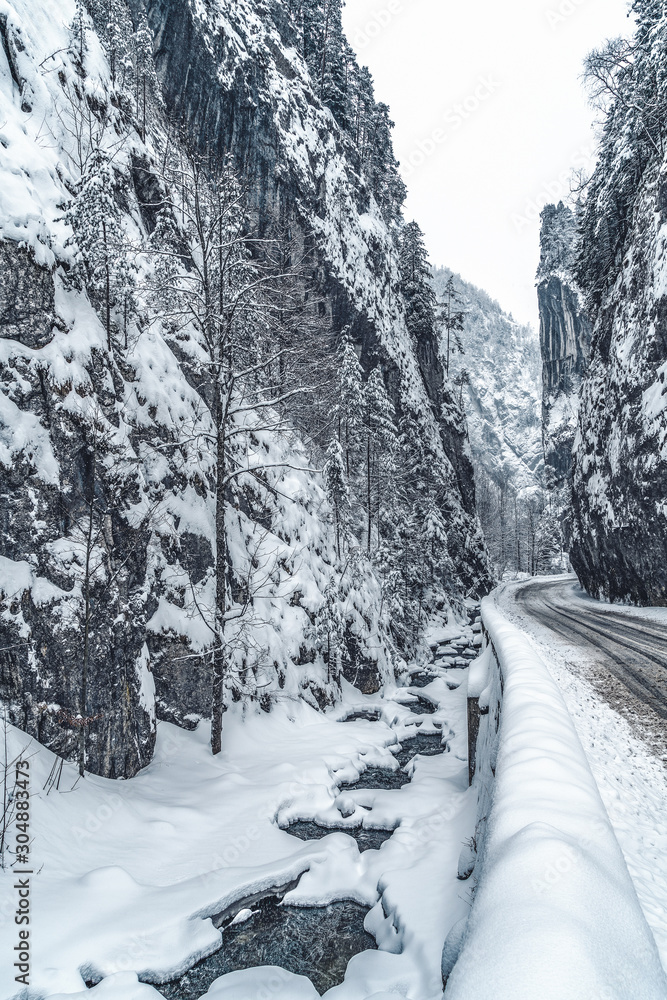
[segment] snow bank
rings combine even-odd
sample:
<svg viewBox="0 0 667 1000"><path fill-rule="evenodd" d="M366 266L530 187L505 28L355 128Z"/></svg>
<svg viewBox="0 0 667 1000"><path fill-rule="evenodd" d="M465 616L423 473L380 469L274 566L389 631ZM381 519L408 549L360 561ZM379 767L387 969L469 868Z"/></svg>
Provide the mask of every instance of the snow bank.
<svg viewBox="0 0 667 1000"><path fill-rule="evenodd" d="M477 785L480 803L481 859L476 870L478 885L458 960L447 983L446 1000L487 1000L491 990L496 1000L589 1000L658 1000L667 997L667 983L656 948L581 745L559 689L528 638L503 617L490 597L483 603L482 614L490 649L489 682L479 702L485 711L479 736Z"/></svg>

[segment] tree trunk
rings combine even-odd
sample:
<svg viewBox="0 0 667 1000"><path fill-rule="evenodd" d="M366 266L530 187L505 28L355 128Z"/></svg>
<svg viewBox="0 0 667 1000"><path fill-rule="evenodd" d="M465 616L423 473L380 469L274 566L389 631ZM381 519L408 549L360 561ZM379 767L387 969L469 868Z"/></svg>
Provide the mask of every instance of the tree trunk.
<svg viewBox="0 0 667 1000"><path fill-rule="evenodd" d="M372 482L371 459L372 454L370 432L369 433L367 443L367 509L368 513L367 524L368 535L367 544L367 549L369 556L372 548L371 538L372 532Z"/></svg>
<svg viewBox="0 0 667 1000"><path fill-rule="evenodd" d="M91 604L90 593L91 589L90 568L93 540L96 466L96 449L93 455L91 493L89 508L89 521L86 542L86 555L84 589L84 602L85 616L81 690L80 695L80 722L78 763L80 776L84 776L85 764L85 748L87 705L87 692L90 640Z"/></svg>
<svg viewBox="0 0 667 1000"><path fill-rule="evenodd" d="M220 387L216 386L217 465L216 478L216 589L215 630L213 661L212 715L211 722L211 745L213 755L221 753L224 706L224 683L227 671L228 656L225 641L225 632L227 604L227 553L225 483L226 473L226 443L223 408Z"/></svg>
<svg viewBox="0 0 667 1000"><path fill-rule="evenodd" d="M103 232L105 261L105 288L106 310L106 331L108 352L111 353L111 327L110 304L110 275L109 256L106 221L104 219L102 223Z"/></svg>

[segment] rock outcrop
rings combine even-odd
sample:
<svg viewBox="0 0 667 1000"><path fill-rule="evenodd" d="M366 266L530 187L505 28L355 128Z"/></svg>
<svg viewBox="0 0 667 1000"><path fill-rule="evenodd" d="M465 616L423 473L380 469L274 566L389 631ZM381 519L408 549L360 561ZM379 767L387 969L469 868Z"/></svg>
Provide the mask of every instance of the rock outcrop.
<svg viewBox="0 0 667 1000"><path fill-rule="evenodd" d="M590 347L591 329L573 273L576 224L572 211L561 203L557 206L549 205L542 211L541 258L537 276L537 289L540 319L540 338L542 357L542 418L544 461L553 474L554 485L559 486L570 481L572 469L572 453L577 421L579 391L586 369Z"/></svg>

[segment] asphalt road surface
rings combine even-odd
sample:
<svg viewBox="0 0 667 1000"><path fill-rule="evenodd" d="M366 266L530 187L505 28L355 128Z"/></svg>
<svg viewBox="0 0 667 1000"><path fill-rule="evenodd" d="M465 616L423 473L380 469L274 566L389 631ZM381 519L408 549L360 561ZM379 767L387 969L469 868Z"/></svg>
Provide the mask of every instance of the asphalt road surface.
<svg viewBox="0 0 667 1000"><path fill-rule="evenodd" d="M639 700L648 705L663 719L667 719L667 626L638 616L630 609L602 607L580 591L576 582L559 579L552 582L543 580L520 589L514 597L521 611L572 644L588 651L595 650L597 659L602 658L609 671Z"/></svg>

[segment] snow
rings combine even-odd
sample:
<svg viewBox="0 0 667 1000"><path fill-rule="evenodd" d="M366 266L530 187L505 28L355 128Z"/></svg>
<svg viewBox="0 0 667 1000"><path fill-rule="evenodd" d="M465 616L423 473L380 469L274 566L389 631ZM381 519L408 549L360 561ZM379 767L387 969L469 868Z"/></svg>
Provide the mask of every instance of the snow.
<svg viewBox="0 0 667 1000"><path fill-rule="evenodd" d="M27 561L15 561L0 555L0 595L11 601L22 598L23 594L30 590L33 602L37 607L68 596L65 592L44 578L36 576L33 569Z"/></svg>
<svg viewBox="0 0 667 1000"><path fill-rule="evenodd" d="M32 937L38 943L30 986L45 998L83 996L85 976L107 977L91 994L104 1000L148 1000L160 990L136 982L139 974L162 982L220 946L220 933L208 918L231 907L247 917L247 897L303 877L285 901L300 906L353 898L371 908L365 926L377 939L381 951L361 953L350 964L345 982L328 993L328 1000L360 1000L389 993L425 1000L441 996L440 961L446 935L469 911L468 895L456 876L460 850L474 827L476 800L467 787L464 687L449 691L445 672L424 691L439 707L434 715L421 716L401 703L407 691L388 684L384 695L363 696L346 685L343 704L326 716L297 699L279 704L270 715L237 706L226 714L222 756L210 755L207 724L190 733L159 722L155 760L131 781L115 782L89 775L78 781L75 766L65 764L59 790L43 790L55 757L9 726L10 755L27 747L31 757L31 816L35 870L32 887ZM390 747L418 732L441 732L450 749L438 757L419 757L411 764L412 782L398 790L344 788L370 765L396 769ZM311 984L282 970L263 969L222 977L209 991L211 1000L269 995L293 999L318 997ZM360 853L353 837L335 831L321 839L304 843L279 828L297 818L349 829L359 826L396 830L380 850ZM336 715L348 715L361 704L381 711L381 721L339 722ZM0 970L0 999L5 1000L16 993L10 969ZM10 920L0 926L0 953L12 950L14 927ZM11 874L0 872L0 892L11 894Z"/></svg>
<svg viewBox="0 0 667 1000"><path fill-rule="evenodd" d="M465 355L454 352L450 360L453 376L464 370L470 374L471 384L464 389L465 408L473 459L477 470L484 470L493 480L502 481L508 474L517 490L536 486L543 464L541 416L541 361L539 341L535 331L514 321L484 292L455 275L455 287L462 298L466 316L462 337ZM453 271L438 268L434 273L434 287L440 299L444 297L446 283Z"/></svg>
<svg viewBox="0 0 667 1000"><path fill-rule="evenodd" d="M590 765L611 822L624 854L642 908L656 940L663 966L667 970L667 779L664 762L651 748L651 732L633 723L633 708L628 718L623 717L605 702L588 678L597 671L597 663L585 649L569 644L531 618L524 616L514 598L518 589L509 586L501 598L504 611L531 636L537 649L548 658L549 669L562 692ZM641 620L667 624L667 609L623 607L623 612ZM617 612L620 606L594 601L597 612ZM572 579L572 594L576 602L590 600L579 589L576 580Z"/></svg>
<svg viewBox="0 0 667 1000"><path fill-rule="evenodd" d="M59 467L50 442L48 432L35 415L29 412L23 411L6 395L0 393L0 463L6 467L12 467L22 456L32 467L30 471L44 482L51 485L59 485Z"/></svg>
<svg viewBox="0 0 667 1000"><path fill-rule="evenodd" d="M493 797L476 876L478 884L460 956L447 984L446 1000L488 1000L490 982L498 1000L579 1000L583 997L604 997L610 1000L665 998L667 985L659 956L589 765L561 692L529 638L505 617L490 597L482 605L482 617L494 651L493 687L488 715L483 717L478 748L480 765L475 783L483 806L491 785Z"/></svg>

